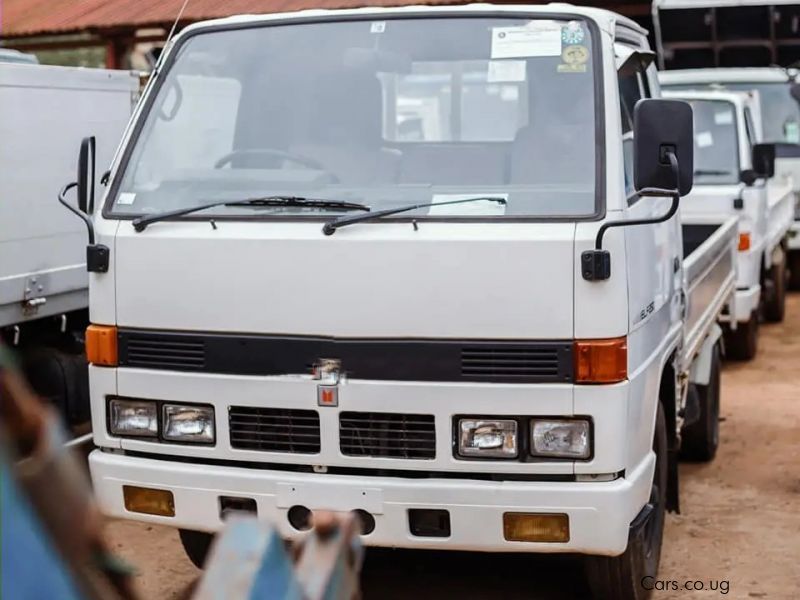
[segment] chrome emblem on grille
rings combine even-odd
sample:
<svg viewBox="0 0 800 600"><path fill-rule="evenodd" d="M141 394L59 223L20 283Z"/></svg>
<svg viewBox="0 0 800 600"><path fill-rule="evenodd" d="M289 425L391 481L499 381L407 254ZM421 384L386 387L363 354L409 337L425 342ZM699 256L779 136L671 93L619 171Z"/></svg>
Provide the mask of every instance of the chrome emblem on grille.
<svg viewBox="0 0 800 600"><path fill-rule="evenodd" d="M341 367L341 361L337 359L320 359L315 363L312 373L314 379L320 381L317 387L317 396L318 406L338 406L338 385L340 377Z"/></svg>

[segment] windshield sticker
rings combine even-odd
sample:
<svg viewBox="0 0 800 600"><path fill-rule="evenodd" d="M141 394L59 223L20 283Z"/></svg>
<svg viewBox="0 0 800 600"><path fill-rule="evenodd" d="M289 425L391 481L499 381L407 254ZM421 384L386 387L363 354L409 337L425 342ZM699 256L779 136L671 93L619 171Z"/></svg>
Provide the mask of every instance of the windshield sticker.
<svg viewBox="0 0 800 600"><path fill-rule="evenodd" d="M427 216L501 216L505 214L506 205L496 202L488 200L482 200L469 203L445 205L439 206L431 206ZM433 194L431 202L443 202L473 198L477 194ZM509 193L488 193L483 195L508 200Z"/></svg>
<svg viewBox="0 0 800 600"><path fill-rule="evenodd" d="M714 120L715 124L720 125L728 125L733 123L733 111L729 110L719 111L714 113Z"/></svg>
<svg viewBox="0 0 800 600"><path fill-rule="evenodd" d="M119 194L117 201L117 205L131 205L135 202L136 193L124 192Z"/></svg>
<svg viewBox="0 0 800 600"><path fill-rule="evenodd" d="M526 61L522 60L493 60L488 62L488 70L487 79L489 83L506 82L524 82L526 79Z"/></svg>
<svg viewBox="0 0 800 600"><path fill-rule="evenodd" d="M566 45L581 44L585 38L585 34L580 22L578 21L571 21L561 29L561 36L562 42Z"/></svg>
<svg viewBox="0 0 800 600"><path fill-rule="evenodd" d="M524 26L504 27L492 27L491 59L510 58L558 56L561 54L561 26L553 21L533 21Z"/></svg>
<svg viewBox="0 0 800 600"><path fill-rule="evenodd" d="M386 21L377 21L371 23L370 32L373 33L384 33L386 26Z"/></svg>
<svg viewBox="0 0 800 600"><path fill-rule="evenodd" d="M711 132L707 131L698 132L695 137L695 141L698 148L704 148L709 147L713 145L713 137Z"/></svg>
<svg viewBox="0 0 800 600"><path fill-rule="evenodd" d="M786 142L795 144L800 143L800 123L793 121L787 121L784 126L784 137Z"/></svg>
<svg viewBox="0 0 800 600"><path fill-rule="evenodd" d="M585 73L587 70L587 64L589 57L589 49L585 46L577 45L566 46L561 54L563 63L558 65L557 70L560 73Z"/></svg>

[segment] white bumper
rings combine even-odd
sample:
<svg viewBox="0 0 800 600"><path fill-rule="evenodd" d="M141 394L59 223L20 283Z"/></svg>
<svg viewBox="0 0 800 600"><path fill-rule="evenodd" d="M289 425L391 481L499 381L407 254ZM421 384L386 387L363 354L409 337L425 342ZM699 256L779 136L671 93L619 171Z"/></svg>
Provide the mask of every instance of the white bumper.
<svg viewBox="0 0 800 600"><path fill-rule="evenodd" d="M752 287L744 289L737 289L735 293L735 302L733 306L733 314L728 314L720 316L720 321L725 322L735 321L738 323L744 323L750 320L753 312L757 309L760 299L761 286L757 285Z"/></svg>
<svg viewBox="0 0 800 600"><path fill-rule="evenodd" d="M481 551L569 552L614 555L623 552L627 544L628 526L648 499L654 464L652 453L624 478L609 482L566 482L480 481L476 480L335 475L196 464L128 456L95 450L89 460L96 495L103 511L109 515L198 530L215 530L221 527L219 496L235 496L255 499L260 518L273 522L287 539L302 535L288 523L287 510L295 505L340 511L364 509L375 517L376 529L362 539L365 545L412 548L432 548ZM569 516L570 539L568 543L534 543L505 541L503 534L503 516L505 512L565 513ZM169 490L174 494L175 517L162 517L128 512L124 506L122 485L131 485ZM450 511L451 536L445 538L417 537L410 533L407 510L412 508L435 508Z"/></svg>

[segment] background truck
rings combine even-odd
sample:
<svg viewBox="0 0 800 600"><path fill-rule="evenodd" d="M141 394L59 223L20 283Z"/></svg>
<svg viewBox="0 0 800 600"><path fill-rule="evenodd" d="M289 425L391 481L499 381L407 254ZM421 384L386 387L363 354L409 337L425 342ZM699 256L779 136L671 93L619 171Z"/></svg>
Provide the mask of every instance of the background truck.
<svg viewBox="0 0 800 600"><path fill-rule="evenodd" d="M87 366L83 351L83 334L88 318L88 283L85 252L85 226L54 202L54 196L65 180L73 177L76 170L75 149L84 135L97 136L97 152L101 164L109 164L138 98L138 76L129 72L70 68L0 62L0 245L0 333L7 344L19 347L26 372L39 393L55 404L70 425L76 425L89 419Z"/></svg>
<svg viewBox="0 0 800 600"><path fill-rule="evenodd" d="M201 565L212 536L233 509L274 521L286 538L300 537L317 509L356 512L366 546L585 554L590 581L598 598L644 598L643 576L657 573L666 509L678 510L678 455L710 460L718 442L720 330L715 321L735 292L736 218L680 223L677 202L692 188L692 109L684 102L652 98L659 87L644 29L612 12L561 5L541 7L475 5L306 12L233 18L189 26L165 50L115 161L105 202L92 213L92 253L104 257L90 275L90 326L87 331L95 449L89 461L96 495L107 514L176 526L190 558ZM91 213L85 185L77 188L77 207ZM82 151L79 172L91 172L91 157ZM427 107L407 126L411 104Z"/></svg>
<svg viewBox="0 0 800 600"><path fill-rule="evenodd" d="M793 222L795 199L792 179L774 175L774 145L759 144L760 138L758 92L703 91L665 91L664 96L688 101L693 108L695 128L695 184L692 192L682 203L682 213L733 215L739 216L739 235L737 265L737 291L732 313L722 317L729 325L726 329L726 351L729 356L739 359L752 359L756 352L759 320L762 312L768 321L783 321L786 290L785 246L789 229Z"/></svg>
<svg viewBox="0 0 800 600"><path fill-rule="evenodd" d="M694 69L662 72L659 77L664 90L682 90L711 88L723 90L757 91L761 106L760 117L753 115L756 128L760 125L764 141L775 144L776 161L775 166L776 178L792 177L796 199L795 214L786 246L788 270L790 274L789 285L791 289L800 289L800 144L800 105L797 91L796 70L776 68L726 68L722 69Z"/></svg>

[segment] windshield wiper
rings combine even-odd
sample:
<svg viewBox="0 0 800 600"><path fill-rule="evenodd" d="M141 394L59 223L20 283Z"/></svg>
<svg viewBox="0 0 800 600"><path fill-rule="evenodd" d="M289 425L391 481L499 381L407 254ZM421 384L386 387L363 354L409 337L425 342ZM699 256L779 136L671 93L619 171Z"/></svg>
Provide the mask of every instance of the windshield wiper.
<svg viewBox="0 0 800 600"><path fill-rule="evenodd" d="M134 229L138 232L145 230L150 224L167 219L185 215L220 206L253 206L300 207L370 211L370 207L363 204L343 201L293 196L265 196L267 197L254 198L238 201L224 200L206 204L192 206L136 218L132 222Z"/></svg>
<svg viewBox="0 0 800 600"><path fill-rule="evenodd" d="M417 204L398 207L356 215L343 216L329 222L324 225L322 230L325 235L332 235L338 228L357 223L381 218L387 216L423 208L481 201L491 201L503 205L507 204L506 199L501 197L480 196L463 199L449 201L429 203Z"/></svg>
<svg viewBox="0 0 800 600"><path fill-rule="evenodd" d="M694 171L694 176L721 176L730 175L733 173L725 170L707 169L698 169Z"/></svg>

